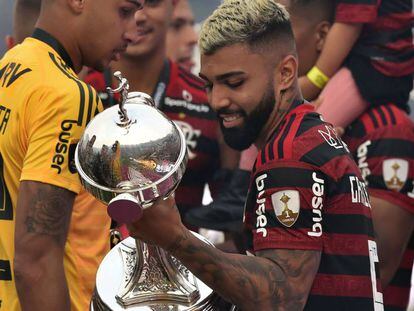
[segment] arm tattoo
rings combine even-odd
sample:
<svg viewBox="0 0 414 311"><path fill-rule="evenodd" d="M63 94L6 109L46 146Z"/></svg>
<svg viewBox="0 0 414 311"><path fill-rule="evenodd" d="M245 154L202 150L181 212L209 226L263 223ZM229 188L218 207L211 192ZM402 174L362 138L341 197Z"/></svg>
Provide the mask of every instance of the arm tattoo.
<svg viewBox="0 0 414 311"><path fill-rule="evenodd" d="M48 235L52 236L56 243L61 244L65 242L71 214L71 204L68 204L68 190L48 185L43 186L38 188L38 190L34 196L25 221L27 232Z"/></svg>
<svg viewBox="0 0 414 311"><path fill-rule="evenodd" d="M252 257L235 254L226 254L197 240L187 231L184 235L176 240L170 252L176 257L204 282L224 297L244 310L300 310L304 307L320 261L320 251L286 250L268 250L257 253L258 257Z"/></svg>

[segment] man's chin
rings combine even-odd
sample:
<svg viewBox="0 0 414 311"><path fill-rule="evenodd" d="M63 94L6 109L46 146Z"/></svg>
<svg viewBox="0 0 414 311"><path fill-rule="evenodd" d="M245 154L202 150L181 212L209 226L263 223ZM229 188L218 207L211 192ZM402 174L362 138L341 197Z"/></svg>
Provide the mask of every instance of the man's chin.
<svg viewBox="0 0 414 311"><path fill-rule="evenodd" d="M110 62L108 61L99 61L101 62L96 62L92 65L88 66L95 70L99 72L104 72L105 69L108 68Z"/></svg>
<svg viewBox="0 0 414 311"><path fill-rule="evenodd" d="M234 131L236 130L232 130L224 129L222 128L223 137L226 144L233 149L240 151L242 151L248 149L252 144L255 140L255 138L251 135L246 134L241 131L239 132Z"/></svg>

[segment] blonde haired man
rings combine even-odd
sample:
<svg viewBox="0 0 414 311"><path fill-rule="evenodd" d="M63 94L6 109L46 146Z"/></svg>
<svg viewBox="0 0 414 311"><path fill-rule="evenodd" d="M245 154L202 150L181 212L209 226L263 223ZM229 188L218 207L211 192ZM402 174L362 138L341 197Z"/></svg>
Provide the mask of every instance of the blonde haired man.
<svg viewBox="0 0 414 311"><path fill-rule="evenodd" d="M144 213L143 218L130 226L131 235L167 249L201 279L225 298L244 310L334 310L341 306L362 310L382 310L381 294L377 288L375 271L376 249L371 222L369 202L361 176L346 147L336 135L333 128L324 122L303 99L298 88L297 73L298 65L293 34L286 10L272 0L226 0L209 18L203 26L200 39L201 57L201 76L205 81L210 105L217 111L226 143L235 148L244 149L253 143L260 149L254 168L244 216L249 256L224 253L198 240L182 224L172 199L161 201Z"/></svg>

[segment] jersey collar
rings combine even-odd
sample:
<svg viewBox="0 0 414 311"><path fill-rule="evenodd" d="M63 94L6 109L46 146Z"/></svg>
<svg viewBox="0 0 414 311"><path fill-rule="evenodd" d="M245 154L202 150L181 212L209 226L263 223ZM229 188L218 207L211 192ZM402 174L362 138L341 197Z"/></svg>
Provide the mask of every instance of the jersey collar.
<svg viewBox="0 0 414 311"><path fill-rule="evenodd" d="M307 112L311 112L315 110L313 105L308 102L308 101L302 99L300 100L295 100L289 108L288 111L279 124L271 133L268 137L267 141L265 142L267 143L272 140L275 136L277 136L292 114Z"/></svg>
<svg viewBox="0 0 414 311"><path fill-rule="evenodd" d="M74 71L75 71L72 60L71 59L69 55L61 43L49 33L39 28L35 28L34 33L33 31L32 37L45 43L54 49L68 66Z"/></svg>

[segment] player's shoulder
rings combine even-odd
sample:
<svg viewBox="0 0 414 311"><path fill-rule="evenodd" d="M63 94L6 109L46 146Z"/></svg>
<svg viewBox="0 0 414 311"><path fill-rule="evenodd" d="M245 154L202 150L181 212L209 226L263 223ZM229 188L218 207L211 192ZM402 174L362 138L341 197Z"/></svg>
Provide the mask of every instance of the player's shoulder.
<svg viewBox="0 0 414 311"><path fill-rule="evenodd" d="M2 86L13 90L16 96L30 98L32 94L36 94L43 99L42 102L52 98L54 94L61 98L80 96L80 92L87 93L87 86L81 81L78 78L74 72L56 50L39 40L31 37L7 52L0 62L0 78Z"/></svg>
<svg viewBox="0 0 414 311"><path fill-rule="evenodd" d="M375 106L369 109L354 121L347 129L345 135L346 139L360 139L365 140L374 137L382 137L384 138L390 135L394 137L399 136L406 136L411 132L414 138L414 123L410 118L407 113L393 104L385 104L380 106Z"/></svg>
<svg viewBox="0 0 414 311"><path fill-rule="evenodd" d="M321 120L320 124L315 124L308 129L306 129L306 123L311 123L305 121L304 124L305 131L298 133L293 145L295 159L302 161L311 165L317 167L329 175L335 176L340 175L339 170L335 171L335 167L340 166L347 171L349 170L354 171L355 167L349 149L347 145L338 134L332 125Z"/></svg>
<svg viewBox="0 0 414 311"><path fill-rule="evenodd" d="M5 88L12 89L20 88L24 82L25 89L30 89L30 87L40 85L44 79L44 75L42 75L40 69L42 65L42 62L39 51L36 50L36 42L30 38L19 44L8 51L7 51L0 61L0 76L1 86Z"/></svg>
<svg viewBox="0 0 414 311"><path fill-rule="evenodd" d="M331 124L325 122L321 116L313 110L313 106L305 103L292 110L286 117L267 143L265 147L271 159L298 160L303 160L307 158L306 156L310 151L315 156L322 156L339 151L346 151L346 147L341 140L334 129Z"/></svg>
<svg viewBox="0 0 414 311"><path fill-rule="evenodd" d="M270 166L279 161L294 161L299 163L303 163L312 167L321 169L325 172L325 165L332 166L338 161L350 161L350 155L347 146L337 134L334 128L323 120L319 114L306 105L290 113L272 137L258 155L257 162L260 166L265 164Z"/></svg>

